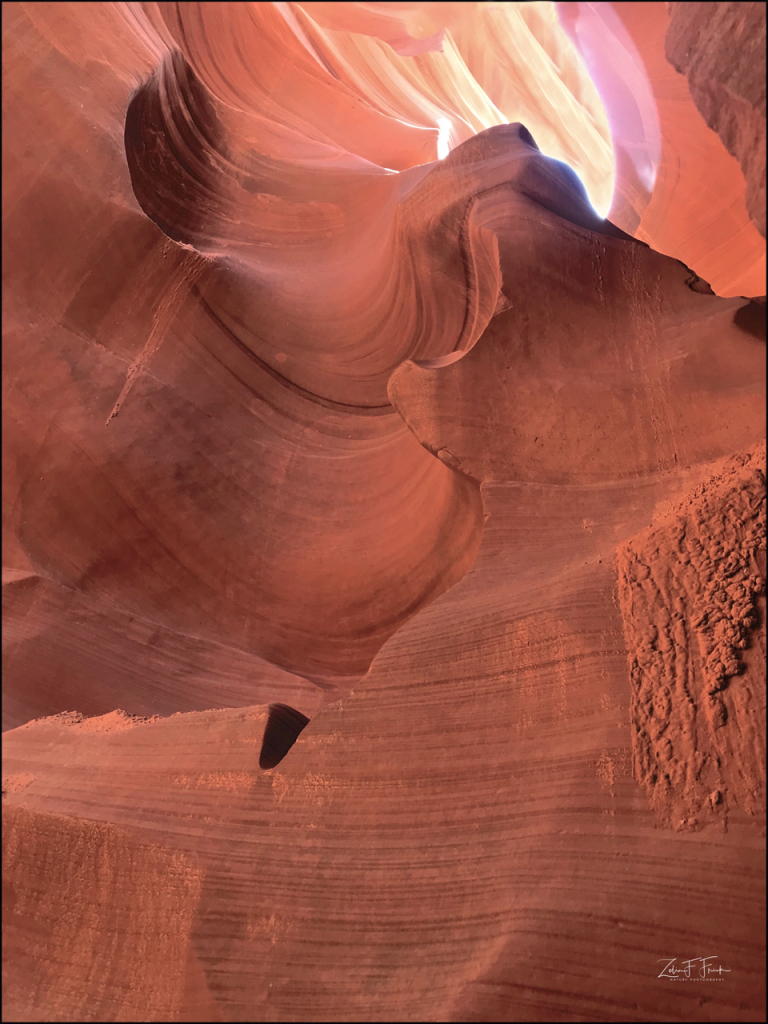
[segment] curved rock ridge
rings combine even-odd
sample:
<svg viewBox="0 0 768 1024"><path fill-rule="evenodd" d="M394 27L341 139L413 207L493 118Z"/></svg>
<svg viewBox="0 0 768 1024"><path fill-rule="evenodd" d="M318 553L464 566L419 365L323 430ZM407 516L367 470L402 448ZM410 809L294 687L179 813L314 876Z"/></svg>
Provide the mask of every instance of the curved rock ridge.
<svg viewBox="0 0 768 1024"><path fill-rule="evenodd" d="M299 677L332 694L364 673L375 651L404 620L466 572L479 543L483 515L478 492L417 446L387 401L387 379L403 359L432 360L470 349L502 304L495 235L483 226L492 199L476 199L493 188L574 189L590 223L598 223L577 183L529 185L548 163L513 126L499 125L487 144L472 135L443 162L431 162L436 131L354 100L358 85L345 85L310 53L306 11L269 5L184 5L174 8L151 5L104 8L90 24L76 8L17 8L17 24L66 60L74 84L97 44L111 62L98 65L105 105L78 143L80 111L60 92L66 144L54 134L49 146L81 147L89 168L56 205L64 238L75 228L81 193L113 197L82 237L83 269L70 260L70 245L49 248L55 273L71 277L64 308L52 309L31 277L13 287L19 321L61 322L72 349L62 361L60 343L38 331L17 353L53 360L45 381L60 381L55 402L38 408L38 383L15 391L10 448L18 451L36 422L39 474L19 465L20 484L7 528L19 563L57 590L46 620L45 690L53 696L62 685L56 654L75 618L65 605L110 606L99 622L141 623L139 632L182 635L210 658L236 649L266 688L280 678L281 691L264 695L299 701L305 713L318 705ZM163 709L182 699L179 669L147 650L140 661L163 678ZM10 214L20 230L29 224L43 181ZM124 96L124 143L131 183L114 148L119 121L115 93ZM88 620L90 679L112 640L93 636ZM100 139L113 184L102 189L92 139ZM115 681L132 679L131 643L119 657ZM250 39L263 61L244 63L234 39ZM175 246L136 216L134 197ZM20 638L13 646L19 673L31 663ZM45 74L45 50L22 58ZM63 693L36 713L69 707ZM222 703L232 700L240 682L220 689ZM145 695L137 692L130 710L147 711ZM550 15L543 38L545 48L556 34ZM80 383L70 367L93 364ZM127 274L127 287L118 295L112 282ZM31 695L22 687L18 714ZM577 81L561 59L565 81ZM105 688L91 683L89 701Z"/></svg>
<svg viewBox="0 0 768 1024"><path fill-rule="evenodd" d="M265 365L299 388L306 398L329 402L329 407L382 413L387 410L386 383L393 369L406 358L427 358L470 347L488 323L498 300L499 281L494 239L476 229L475 195L498 182L519 176L518 163L543 162L529 134L524 141L519 126L505 126L492 159L473 139L463 145L470 148L422 169L417 177L371 174L365 166L355 169L271 159L262 166L252 157L239 168L233 158L216 166L214 142L204 141L196 151L194 140L217 133L215 114L194 98L204 95L189 66L177 52L130 104L126 125L126 148L134 191L145 212L171 237L205 255L220 254L217 270L200 290L202 300L215 318ZM195 152L210 145L214 158L196 163ZM278 366L274 350L284 349Z"/></svg>
<svg viewBox="0 0 768 1024"><path fill-rule="evenodd" d="M541 2L530 4L411 4L392 6L320 4L229 5L218 9L214 4L141 5L164 43L178 45L209 92L232 108L258 112L312 140L329 142L386 168L401 170L436 158L441 133L449 149L487 127L524 120L541 137L546 154L569 162L580 174L596 207L606 213L613 189L613 156L609 127L602 104L577 50L560 27L554 4ZM414 33L411 46L401 46L391 37L392 31ZM259 62L247 60L248 53L259 53Z"/></svg>

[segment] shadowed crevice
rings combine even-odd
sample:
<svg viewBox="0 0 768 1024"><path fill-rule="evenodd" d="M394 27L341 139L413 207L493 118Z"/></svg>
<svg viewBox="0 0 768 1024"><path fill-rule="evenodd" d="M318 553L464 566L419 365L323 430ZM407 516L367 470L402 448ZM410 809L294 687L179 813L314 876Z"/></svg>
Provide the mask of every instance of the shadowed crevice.
<svg viewBox="0 0 768 1024"><path fill-rule="evenodd" d="M759 340L765 342L766 338L766 312L765 297L748 299L748 303L736 310L733 319L735 325Z"/></svg>
<svg viewBox="0 0 768 1024"><path fill-rule="evenodd" d="M309 718L290 706L280 703L271 703L268 709L268 719L263 738L259 763L261 770L270 770L279 764L294 744L299 735L308 723Z"/></svg>
<svg viewBox="0 0 768 1024"><path fill-rule="evenodd" d="M217 112L209 94L179 50L165 56L152 75L134 94L126 112L124 144L133 193L145 214L172 240L185 245L211 246L214 242L209 227L227 218L227 208L223 196L226 172L231 169Z"/></svg>

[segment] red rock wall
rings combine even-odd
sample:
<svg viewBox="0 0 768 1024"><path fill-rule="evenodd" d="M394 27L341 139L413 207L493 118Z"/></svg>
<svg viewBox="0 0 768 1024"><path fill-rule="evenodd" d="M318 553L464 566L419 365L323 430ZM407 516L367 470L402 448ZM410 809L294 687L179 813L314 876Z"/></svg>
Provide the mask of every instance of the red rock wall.
<svg viewBox="0 0 768 1024"><path fill-rule="evenodd" d="M552 4L492 9L470 4L4 4L4 481L3 1018L11 1020L764 1020L765 308L728 289L753 278L765 244L747 217L740 166L696 110L686 79L664 59L665 5L571 5L595 35L560 35ZM659 128L655 180L633 177L631 103ZM589 196L615 146L617 225L597 215ZM511 116L518 101L584 178L539 146L536 127ZM597 93L612 79L626 105L603 118ZM691 983L662 975L663 957L694 961ZM613 38L636 63L631 74L608 56Z"/></svg>
<svg viewBox="0 0 768 1024"><path fill-rule="evenodd" d="M687 497L676 510L625 546L619 556L619 592L631 665L634 776L643 784L652 805L664 822L678 828L700 828L709 817L727 823L728 801L753 815L765 803L764 748L760 726L765 706L764 633L756 627L764 622L765 560L765 451L763 446L738 459Z"/></svg>
<svg viewBox="0 0 768 1024"><path fill-rule="evenodd" d="M751 218L764 237L766 226L765 204L766 106L766 15L764 5L759 3L669 3L670 23L666 40L666 56L678 71L687 75L693 98L709 126L716 130L729 152L739 160L747 183L746 201Z"/></svg>
<svg viewBox="0 0 768 1024"><path fill-rule="evenodd" d="M703 116L692 84L665 58L665 42L674 34L667 3L623 3L611 4L559 3L559 17L585 60L607 109L617 164L617 180L610 215L611 221L657 249L690 265L720 296L763 295L765 284L765 242L747 209L746 190L764 190L764 174L759 174L759 145L754 151L756 173L748 187L738 160L728 152ZM722 46L722 67L744 68L743 44ZM746 74L754 90L766 75L758 55Z"/></svg>

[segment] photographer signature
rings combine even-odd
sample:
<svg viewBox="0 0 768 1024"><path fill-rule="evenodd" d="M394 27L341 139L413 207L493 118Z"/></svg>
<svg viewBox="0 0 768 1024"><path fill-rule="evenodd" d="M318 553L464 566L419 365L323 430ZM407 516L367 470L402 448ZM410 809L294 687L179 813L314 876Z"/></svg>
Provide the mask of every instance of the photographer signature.
<svg viewBox="0 0 768 1024"><path fill-rule="evenodd" d="M718 957L710 956L681 961L681 966L675 966L677 958L659 958L659 962L664 962L666 965L658 976L660 978L664 977L674 980L722 980L722 974L731 972L720 965L714 967L710 961L716 961ZM719 975L713 979L710 975Z"/></svg>

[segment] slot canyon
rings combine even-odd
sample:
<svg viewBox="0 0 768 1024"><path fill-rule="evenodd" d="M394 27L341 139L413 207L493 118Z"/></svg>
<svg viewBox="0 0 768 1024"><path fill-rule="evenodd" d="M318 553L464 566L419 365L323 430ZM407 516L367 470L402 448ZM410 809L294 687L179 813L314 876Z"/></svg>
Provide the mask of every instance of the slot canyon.
<svg viewBox="0 0 768 1024"><path fill-rule="evenodd" d="M3 9L3 1021L765 1021L766 406L765 257L766 6L762 3L4 2Z"/></svg>

